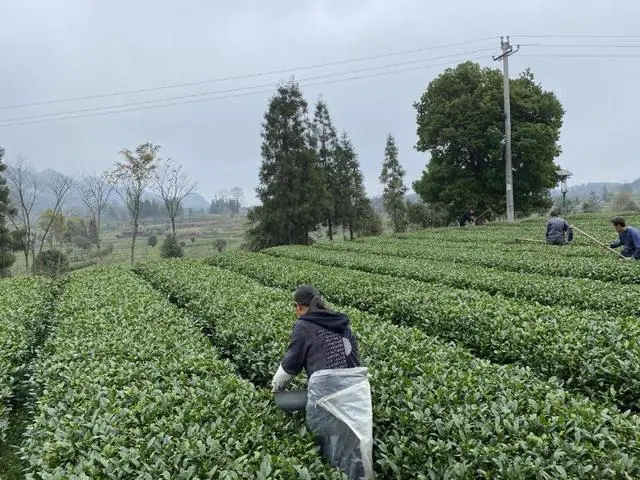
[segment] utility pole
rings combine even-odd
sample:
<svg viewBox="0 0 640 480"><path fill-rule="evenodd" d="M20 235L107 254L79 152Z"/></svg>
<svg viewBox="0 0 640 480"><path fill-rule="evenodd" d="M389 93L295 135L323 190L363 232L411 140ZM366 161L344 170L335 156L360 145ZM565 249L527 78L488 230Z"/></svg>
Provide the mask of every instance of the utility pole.
<svg viewBox="0 0 640 480"><path fill-rule="evenodd" d="M510 223L514 221L513 177L511 142L511 124L510 101L510 87L509 80L508 57L519 50L519 44L515 51L509 42L509 37L507 36L506 41L501 36L501 46L502 54L498 56L493 57L494 61L503 60L503 83L504 105L505 127L505 165L507 221Z"/></svg>

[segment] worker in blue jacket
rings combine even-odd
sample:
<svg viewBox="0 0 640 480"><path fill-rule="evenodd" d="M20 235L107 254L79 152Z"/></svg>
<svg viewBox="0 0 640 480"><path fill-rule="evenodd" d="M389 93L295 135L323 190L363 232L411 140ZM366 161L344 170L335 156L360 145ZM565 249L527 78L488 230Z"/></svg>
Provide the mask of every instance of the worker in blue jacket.
<svg viewBox="0 0 640 480"><path fill-rule="evenodd" d="M624 218L617 216L612 219L612 223L619 236L618 240L615 241L610 244L610 248L614 249L623 246L622 256L629 260L640 260L640 231L633 227L627 226Z"/></svg>
<svg viewBox="0 0 640 480"><path fill-rule="evenodd" d="M550 218L547 223L545 237L547 244L552 245L563 245L573 240L573 230L569 225L564 218L560 217L557 211L553 210L550 215ZM568 238L565 238L565 233L567 234Z"/></svg>

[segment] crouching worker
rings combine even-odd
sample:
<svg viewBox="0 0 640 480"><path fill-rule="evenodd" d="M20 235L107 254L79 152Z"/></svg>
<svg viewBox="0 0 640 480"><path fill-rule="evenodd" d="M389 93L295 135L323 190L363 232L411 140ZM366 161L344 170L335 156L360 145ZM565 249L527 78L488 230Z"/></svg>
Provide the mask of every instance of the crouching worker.
<svg viewBox="0 0 640 480"><path fill-rule="evenodd" d="M640 231L633 227L627 226L624 218L617 216L612 219L612 223L619 236L618 239L610 244L610 248L614 249L623 246L622 256L628 260L640 260Z"/></svg>
<svg viewBox="0 0 640 480"><path fill-rule="evenodd" d="M361 366L357 342L350 328L350 320L346 314L329 310L315 288L309 285L302 285L294 292L294 303L297 319L294 325L289 346L281 363L272 380L272 392L281 391L304 368L308 378L306 413L307 428L318 437L322 451L332 466L338 467L345 471L350 479L373 479L372 448L373 444L371 395L366 368Z"/></svg>
<svg viewBox="0 0 640 480"><path fill-rule="evenodd" d="M558 213L554 209L549 216L551 216L546 225L546 242L550 245L563 245L573 240L573 229L568 224L564 218L560 217ZM567 233L568 238L565 238L565 233Z"/></svg>

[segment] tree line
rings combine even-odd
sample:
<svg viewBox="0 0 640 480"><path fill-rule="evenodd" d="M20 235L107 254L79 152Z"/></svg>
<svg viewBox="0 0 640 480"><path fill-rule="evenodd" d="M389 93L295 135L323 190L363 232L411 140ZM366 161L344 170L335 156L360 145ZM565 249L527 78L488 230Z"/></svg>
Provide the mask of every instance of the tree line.
<svg viewBox="0 0 640 480"><path fill-rule="evenodd" d="M471 207L480 212L488 209L500 216L505 213L504 129L502 75L499 69L483 68L472 62L465 62L443 72L427 84L425 91L415 104L417 141L415 148L429 157L422 176L411 185L422 201L413 204L406 201L405 171L399 163L397 146L392 135L388 135L379 179L384 186L382 202L394 231L402 231L410 224L426 227L448 224ZM311 113L299 86L293 81L280 86L269 102L261 129L261 163L257 193L261 204L248 212L247 247L253 250L283 244L310 244L321 231L332 241L340 232L347 239L381 233L382 222L366 193L357 153L347 133L334 127L326 102L320 99ZM565 111L554 93L543 89L528 69L511 81L512 148L515 208L518 216L546 212L553 204L549 191L559 183L557 159L561 152L559 137ZM180 211L182 201L193 189L193 185L175 162L158 158L159 146L147 142L132 151L121 150L122 159L109 173L83 178L83 196L98 233L98 249L101 219L109 196L114 190L125 202L132 226L131 259L133 263L136 238L143 209L142 192L151 185L162 199L175 238L175 219ZM47 187L56 199L51 219L38 227L39 238L34 237L34 220L30 217L38 190L19 162L0 186L0 237L3 266L11 262L11 245L20 244L27 264L40 252L70 187L68 176L53 176ZM239 203L232 193L213 198L209 211L213 213L239 211ZM17 237L6 229L7 220L13 224Z"/></svg>
<svg viewBox="0 0 640 480"><path fill-rule="evenodd" d="M242 206L243 190L238 187L234 187L229 191L223 190L211 200L209 211L210 214L227 214L236 215L240 213Z"/></svg>
<svg viewBox="0 0 640 480"><path fill-rule="evenodd" d="M505 213L504 129L502 75L499 69L483 68L472 62L465 62L446 70L427 84L425 92L415 104L417 132L416 149L429 155L429 159L421 177L411 185L422 201L406 202L408 188L404 183L405 172L399 163L397 146L392 135L387 138L380 180L384 187L382 203L394 231L402 232L411 224L426 228L449 224L470 208L479 211L489 210L499 216ZM284 244L310 244L312 233L324 228L330 241L338 229L349 232L348 237L380 233L381 223L366 195L356 153L346 133L337 134L324 100L317 101L312 117L308 113L308 105L296 83L290 82L280 86L270 101L262 126L262 161L257 192L261 205L248 212L251 225L248 235L248 247L255 249ZM528 69L511 81L512 157L516 214L520 216L546 212L552 205L550 190L559 184L559 169L554 160L561 154L559 139L564 113L562 105L553 92L543 89Z"/></svg>
<svg viewBox="0 0 640 480"><path fill-rule="evenodd" d="M119 196L125 205L132 226L131 245L131 260L133 264L140 219L147 215L157 215L161 204L170 222L171 232L165 241L176 245L176 219L182 211L182 201L195 190L195 185L180 165L171 158L163 159L157 154L161 146L146 142L133 150L125 149L120 151L121 161L115 163L113 168L107 171L73 178L54 171L50 172L48 179L44 182L35 175L22 155L9 167L4 161L4 150L0 148L0 275L8 277L11 267L15 262L15 252L23 252L26 270L37 273L39 259L46 258L52 261L65 262L61 253L44 255L46 246L52 251L53 241L86 249L96 246L97 256L101 260L101 234L103 218L113 195ZM89 214L89 221L85 222L83 218L65 216L64 208L73 187L80 193L83 205ZM46 192L53 199L50 207L39 215L35 208L38 201ZM150 190L160 198L160 202L143 199L143 194Z"/></svg>
<svg viewBox="0 0 640 480"><path fill-rule="evenodd" d="M554 208L565 213L598 213L606 211L629 212L635 212L640 211L640 207L634 197L633 191L629 190L625 190L614 193L609 192L606 188L599 194L594 191L590 191L586 197L581 197L577 196L568 198L563 202L562 197L556 197L554 204Z"/></svg>
<svg viewBox="0 0 640 480"><path fill-rule="evenodd" d="M259 185L256 190L261 204L247 213L251 225L247 235L248 247L253 250L284 244L309 244L312 240L311 233L324 228L329 239L333 239L340 228L348 238L380 232L381 226L380 220L366 194L363 176L354 147L347 133L343 131L339 133L333 123L326 103L321 99L316 103L313 114L309 116L308 105L297 83L289 82L278 87L276 94L271 99L264 117L261 134L263 140L261 150L262 161L259 173Z"/></svg>

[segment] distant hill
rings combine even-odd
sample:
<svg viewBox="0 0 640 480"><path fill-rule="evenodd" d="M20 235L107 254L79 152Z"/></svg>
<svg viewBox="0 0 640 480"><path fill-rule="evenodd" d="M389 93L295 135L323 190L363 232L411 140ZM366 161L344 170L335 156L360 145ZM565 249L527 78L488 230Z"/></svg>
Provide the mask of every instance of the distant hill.
<svg viewBox="0 0 640 480"><path fill-rule="evenodd" d="M192 193L183 200L182 204L184 208L203 209L208 209L210 206L210 202L205 199L204 197L197 193Z"/></svg>
<svg viewBox="0 0 640 480"><path fill-rule="evenodd" d="M568 187L567 198L587 198L591 192L595 192L597 195L601 195L605 192L610 193L617 193L623 191L633 192L636 193L640 192L640 177L632 182L628 183L604 182L592 182ZM552 196L558 196L562 194L559 188L558 188L552 191Z"/></svg>

